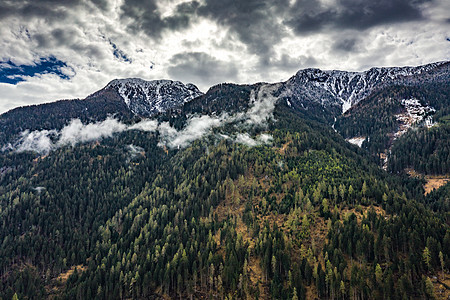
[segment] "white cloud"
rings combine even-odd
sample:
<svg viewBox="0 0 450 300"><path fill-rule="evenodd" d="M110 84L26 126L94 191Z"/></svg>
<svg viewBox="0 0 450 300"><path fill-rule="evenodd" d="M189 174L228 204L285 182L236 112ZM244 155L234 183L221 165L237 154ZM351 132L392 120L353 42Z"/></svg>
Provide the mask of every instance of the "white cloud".
<svg viewBox="0 0 450 300"><path fill-rule="evenodd" d="M158 122L155 120L144 120L130 126L130 127L127 128L130 130L135 130L148 131L153 132L151 131L156 131L158 127Z"/></svg>
<svg viewBox="0 0 450 300"><path fill-rule="evenodd" d="M252 125L265 123L266 119L270 117L275 108L275 104L278 98L273 95L276 90L280 88L281 84L275 84L271 85L270 84L266 85L262 85L257 91L252 90L250 100L254 104L249 110L246 114L249 119L245 123Z"/></svg>
<svg viewBox="0 0 450 300"><path fill-rule="evenodd" d="M133 125L126 125L115 119L108 118L101 122L87 124L83 124L79 119L74 119L59 131L55 130L46 130L29 132L28 130L22 132L17 142L13 145L9 145L2 148L2 151L13 150L20 152L30 151L40 153L47 153L57 148L69 145L74 146L77 144L100 140L104 138L111 137L115 134L129 130L137 130L153 132L157 129L157 122L152 120L144 120Z"/></svg>
<svg viewBox="0 0 450 300"><path fill-rule="evenodd" d="M31 133L27 130L23 132L14 146L10 145L2 147L2 151L11 150L16 150L17 152L30 151L41 153L47 153L54 149L68 145L74 146L79 143L84 143L103 139L128 130L137 130L151 132L159 131L159 146L166 146L172 149L186 147L191 143L211 133L213 129L231 123L239 129L245 129L266 126L266 122L273 117L273 113L277 99L273 94L280 86L267 84L259 87L251 93L251 105L247 112L242 112L231 115L225 113L218 116L212 115L194 116L189 119L183 129L178 130L166 122L159 123L155 120L144 119L132 125L126 125L111 117L96 123L84 124L78 119L74 119L59 131L55 130L32 131ZM264 144L269 144L272 140L272 136L265 134L261 134L255 140L247 133L240 133L233 139L238 143L253 146ZM229 137L221 134L225 138Z"/></svg>
<svg viewBox="0 0 450 300"><path fill-rule="evenodd" d="M248 133L244 133L242 134L238 134L235 139L235 142L241 144L251 147L257 146L265 144L269 144L272 142L273 138L271 135L267 134L262 134L256 137L257 138L252 138Z"/></svg>
<svg viewBox="0 0 450 300"><path fill-rule="evenodd" d="M69 125L66 126L61 130L58 142L58 145L62 146L71 144L70 145L74 146L78 143L83 143L91 141L98 140L102 138L111 137L115 133L122 132L126 130L127 126L114 119L109 118L104 121L99 123L94 123L85 125L78 119L72 120Z"/></svg>
<svg viewBox="0 0 450 300"><path fill-rule="evenodd" d="M41 131L34 131L30 133L29 131L24 131L21 135L19 144L16 150L17 152L34 151L32 152L46 153L52 150L54 146L52 141L51 136L56 134L56 131L52 130L52 131L45 130Z"/></svg>
<svg viewBox="0 0 450 300"><path fill-rule="evenodd" d="M225 115L221 117L202 116L190 119L187 124L185 128L179 131L170 126L167 122L162 123L158 128L161 136L162 141L159 143L162 145L166 145L172 148L184 148L192 142L202 137L208 133L214 128L218 127L224 123L228 119Z"/></svg>
<svg viewBox="0 0 450 300"><path fill-rule="evenodd" d="M145 155L145 151L144 148L130 144L125 148L127 149L129 154L130 154L130 159L133 159L137 157Z"/></svg>

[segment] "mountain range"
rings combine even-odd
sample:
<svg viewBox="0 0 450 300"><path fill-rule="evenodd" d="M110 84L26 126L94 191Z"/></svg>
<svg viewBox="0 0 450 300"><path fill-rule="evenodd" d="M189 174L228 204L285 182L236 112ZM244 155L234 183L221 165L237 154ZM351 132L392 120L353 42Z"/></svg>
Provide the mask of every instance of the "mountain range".
<svg viewBox="0 0 450 300"><path fill-rule="evenodd" d="M194 84L184 84L178 81L162 80L147 81L140 79L118 79L110 82L104 88L81 100L63 100L47 104L17 108L3 114L0 119L0 126L4 129L0 136L0 141L4 143L12 136L24 130L50 129L59 128L73 118L79 118L85 122L104 119L109 115L151 117L176 108L180 108L186 103L196 98L209 99L222 88L251 89L259 85L226 85L222 84L212 87L204 95ZM448 83L449 62L439 62L417 67L374 68L363 72L325 71L317 69L305 69L299 71L287 81L280 83L276 96L286 101L295 109L304 110L309 110L311 115L325 119L329 122L375 92L384 88L399 85L414 86L439 82ZM23 122L23 118L27 118L27 122ZM24 123L29 125L26 129Z"/></svg>
<svg viewBox="0 0 450 300"><path fill-rule="evenodd" d="M449 61L414 67L373 68L363 72L300 70L285 82L246 84L221 83L203 93L195 85L168 80L117 79L85 98L17 108L0 115L0 258L0 297L38 299L168 299L172 298L259 299L364 299L445 298L449 296L450 240L450 69Z"/></svg>

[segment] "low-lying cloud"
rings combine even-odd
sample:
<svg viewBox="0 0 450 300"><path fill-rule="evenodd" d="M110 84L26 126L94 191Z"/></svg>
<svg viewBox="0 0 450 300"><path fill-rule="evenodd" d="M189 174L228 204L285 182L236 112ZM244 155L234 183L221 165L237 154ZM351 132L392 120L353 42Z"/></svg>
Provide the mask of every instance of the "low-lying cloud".
<svg viewBox="0 0 450 300"><path fill-rule="evenodd" d="M83 143L101 139L107 137L111 137L115 133L124 131L127 129L127 125L123 124L118 121L114 119L109 118L104 121L99 123L93 123L85 125L78 119L72 120L68 126L66 126L61 130L59 139L57 143L60 146L71 145L73 146L79 143Z"/></svg>
<svg viewBox="0 0 450 300"><path fill-rule="evenodd" d="M138 146L131 144L127 146L126 149L129 155L129 160L132 160L139 157L145 157L146 153L145 154L145 149L139 146Z"/></svg>
<svg viewBox="0 0 450 300"><path fill-rule="evenodd" d="M24 131L16 143L3 148L21 152L30 151L40 153L47 153L58 148L70 145L74 146L80 143L92 142L111 137L115 134L131 130L159 133L159 146L173 149L186 147L191 143L211 133L213 129L228 124L233 124L244 128L265 126L267 121L273 117L273 113L277 99L273 94L278 88L278 85L262 85L251 93L250 101L251 107L247 112L231 115L224 113L219 116L212 116L206 115L191 117L181 131L173 127L167 122L158 123L158 121L146 119L131 125L125 124L113 118L108 118L101 122L84 124L78 119L74 119L67 125L60 130ZM272 139L270 135L262 134L254 139L247 133L240 133L235 136L234 141L249 146L255 146L270 143Z"/></svg>
<svg viewBox="0 0 450 300"><path fill-rule="evenodd" d="M198 117L188 120L187 126L183 129L179 131L169 125L169 123L165 122L159 125L158 129L160 133L161 137L161 142L158 144L167 146L170 148L183 148L187 146L192 142L203 137L213 129L219 127L230 120L227 115L223 115L219 117L213 117L205 115L205 116Z"/></svg>
<svg viewBox="0 0 450 300"><path fill-rule="evenodd" d="M111 137L115 134L130 130L136 130L152 132L156 131L158 124L156 120L144 120L132 125L125 124L113 118L108 118L101 122L87 124L83 124L79 119L74 119L59 131L55 130L49 130L35 131L31 132L27 130L21 133L20 137L14 145L9 145L3 148L4 150L11 149L17 152L28 152L47 153L58 148L69 145L74 146L77 144L95 141L105 138Z"/></svg>
<svg viewBox="0 0 450 300"><path fill-rule="evenodd" d="M246 114L247 117L246 124L253 125L259 125L264 123L269 116L273 113L277 99L279 99L272 94L280 88L281 84L274 84L270 85L264 85L260 87L258 91L252 90L250 100L253 104Z"/></svg>
<svg viewBox="0 0 450 300"><path fill-rule="evenodd" d="M269 144L272 142L273 138L271 135L267 134L262 134L256 137L257 138L253 138L247 133L243 133L245 134L238 134L235 139L234 141L237 143L245 145L251 147L257 146L265 144Z"/></svg>
<svg viewBox="0 0 450 300"><path fill-rule="evenodd" d="M233 115L229 115L225 113L219 116L210 116L206 115L189 119L185 128L178 130L172 127L166 122L159 124L157 129L160 134L160 146L166 146L170 148L184 148L194 141L210 133L213 129L228 124L236 123L236 126L253 127L262 127L267 125L267 121L272 118L276 102L278 98L273 95L280 87L278 84L267 84L259 87L252 91L249 99L251 106L247 112L243 113L241 112ZM272 136L265 134L260 135L256 140L251 138L249 133L238 134L233 141L250 146L255 146L270 143Z"/></svg>
<svg viewBox="0 0 450 300"><path fill-rule="evenodd" d="M51 151L54 147L51 137L57 134L55 130L48 131L48 130L30 132L27 130L23 132L22 131L18 146L16 149L17 152L24 152L29 151L41 153L47 153Z"/></svg>

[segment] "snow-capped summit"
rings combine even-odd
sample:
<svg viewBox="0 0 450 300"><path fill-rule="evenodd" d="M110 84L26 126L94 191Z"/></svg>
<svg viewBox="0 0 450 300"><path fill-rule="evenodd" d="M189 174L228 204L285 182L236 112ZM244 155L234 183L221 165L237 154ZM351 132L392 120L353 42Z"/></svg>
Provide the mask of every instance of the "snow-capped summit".
<svg viewBox="0 0 450 300"><path fill-rule="evenodd" d="M405 67L375 68L362 72L349 72L336 70L326 71L310 68L299 71L285 83L285 95L304 102L307 99L320 104L325 107L340 106L343 114L345 112L375 90L382 87L387 84L406 81L419 75L420 76L448 63L449 62L439 62L417 67Z"/></svg>
<svg viewBox="0 0 450 300"><path fill-rule="evenodd" d="M112 81L106 86L104 90L113 90L117 92L131 111L135 114L146 117L165 112L169 109L180 106L189 101L203 94L194 84L185 84L179 81L165 80L159 80L147 81L137 78L128 78L126 79L116 79Z"/></svg>

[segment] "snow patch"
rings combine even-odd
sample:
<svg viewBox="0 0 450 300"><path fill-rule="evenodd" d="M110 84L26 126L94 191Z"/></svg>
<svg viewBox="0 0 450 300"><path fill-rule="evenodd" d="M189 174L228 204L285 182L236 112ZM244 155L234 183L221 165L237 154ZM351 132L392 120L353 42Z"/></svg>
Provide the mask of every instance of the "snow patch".
<svg viewBox="0 0 450 300"><path fill-rule="evenodd" d="M342 114L343 114L350 109L352 105L351 100L342 100Z"/></svg>
<svg viewBox="0 0 450 300"><path fill-rule="evenodd" d="M426 106L422 105L418 99L412 98L410 99L402 99L401 102L402 106L405 108L405 112L395 115L396 119L401 122L400 130L395 133L394 137L397 138L406 133L408 129L423 122L424 125L431 128L434 124L432 118L432 114L434 114L436 110L430 106Z"/></svg>
<svg viewBox="0 0 450 300"><path fill-rule="evenodd" d="M356 145L361 148L363 143L366 139L366 137L354 137L346 140L348 141L346 142L352 143L350 144Z"/></svg>

